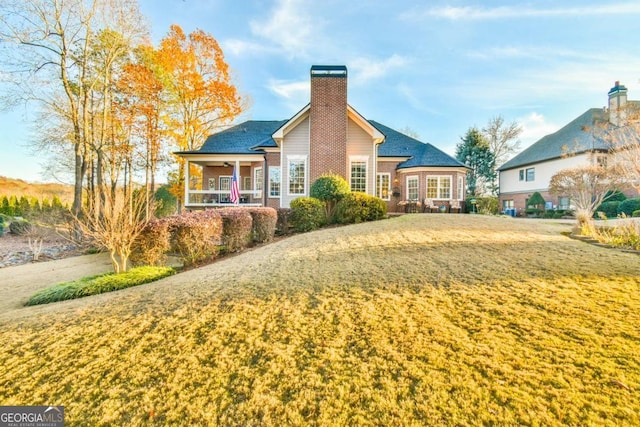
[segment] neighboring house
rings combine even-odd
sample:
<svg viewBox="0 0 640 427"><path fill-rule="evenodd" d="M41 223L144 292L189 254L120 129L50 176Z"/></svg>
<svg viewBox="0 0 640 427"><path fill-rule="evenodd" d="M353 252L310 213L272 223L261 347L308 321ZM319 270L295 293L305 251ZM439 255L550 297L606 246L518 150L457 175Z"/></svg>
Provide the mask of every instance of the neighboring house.
<svg viewBox="0 0 640 427"><path fill-rule="evenodd" d="M247 121L208 137L199 150L175 153L186 160L188 172L193 165L201 168L201 179L187 176L185 182L185 207L192 208L228 205L233 169L239 170L240 204L288 208L293 199L309 195L310 185L324 173L337 173L346 179L352 190L374 195L386 201L389 211L395 211L401 201L423 201L427 198L434 200L437 205L449 206L463 203L467 167L455 159L430 144L421 142L374 121L367 120L347 103L347 70L345 66L312 66L310 71L311 87L310 103L288 120L272 121Z"/></svg>
<svg viewBox="0 0 640 427"><path fill-rule="evenodd" d="M521 213L525 210L527 201L534 192L540 192L547 203L547 208L568 209L572 206L569 198L552 195L548 191L552 176L563 169L590 164L598 164L606 166L612 159L612 141L603 135L613 133L606 130L617 129L625 122L625 108L634 105L640 105L639 101L627 101L627 88L617 81L608 94L609 99L608 108L591 108L558 131L544 137L498 168L500 189L499 198L502 211Z"/></svg>

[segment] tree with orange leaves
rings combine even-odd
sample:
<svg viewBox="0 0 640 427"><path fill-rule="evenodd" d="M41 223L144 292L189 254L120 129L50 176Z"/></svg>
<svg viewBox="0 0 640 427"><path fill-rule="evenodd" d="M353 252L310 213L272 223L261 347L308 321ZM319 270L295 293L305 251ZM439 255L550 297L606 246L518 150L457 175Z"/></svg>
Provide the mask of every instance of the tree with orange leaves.
<svg viewBox="0 0 640 427"><path fill-rule="evenodd" d="M171 135L176 147L180 151L197 150L207 137L217 129L230 123L242 110L240 96L231 81L228 65L225 61L223 53L215 38L201 30L197 29L187 36L179 25L172 25L168 34L161 42L156 57L162 71L161 79L168 95L168 101ZM181 158L177 158L178 166L177 180L172 189L181 206L183 201L185 172L185 161Z"/></svg>

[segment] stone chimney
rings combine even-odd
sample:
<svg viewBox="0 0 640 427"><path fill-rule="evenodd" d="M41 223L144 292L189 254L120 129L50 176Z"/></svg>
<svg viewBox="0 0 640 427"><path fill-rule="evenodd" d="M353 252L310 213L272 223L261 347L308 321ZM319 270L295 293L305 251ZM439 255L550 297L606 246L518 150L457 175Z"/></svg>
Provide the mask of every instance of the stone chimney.
<svg viewBox="0 0 640 427"><path fill-rule="evenodd" d="M310 139L309 180L309 186L323 173L331 172L341 175L348 181L346 148L347 136L347 66L313 65L310 72L311 89L310 104Z"/></svg>
<svg viewBox="0 0 640 427"><path fill-rule="evenodd" d="M614 87L608 92L609 102L608 100L609 117L609 121L613 124L617 126L621 125L625 122L626 116L624 109L627 102L627 88L618 81L616 81Z"/></svg>

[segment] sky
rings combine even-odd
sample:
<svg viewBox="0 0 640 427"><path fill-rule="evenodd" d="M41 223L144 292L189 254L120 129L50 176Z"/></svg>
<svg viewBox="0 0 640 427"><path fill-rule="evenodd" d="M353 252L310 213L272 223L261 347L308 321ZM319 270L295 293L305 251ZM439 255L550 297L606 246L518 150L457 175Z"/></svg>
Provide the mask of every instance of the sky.
<svg viewBox="0 0 640 427"><path fill-rule="evenodd" d="M348 69L348 103L364 117L398 130L408 131L452 155L461 138L471 126L484 127L490 119L500 115L508 122L516 121L524 128L520 138L522 150L547 134L554 132L590 108L607 106L607 93L617 80L627 87L629 99L640 100L640 34L637 23L640 16L640 3L628 1L484 1L454 0L445 1L373 0L139 0L141 10L150 24L152 41L156 43L166 35L171 24L179 24L187 33L199 28L212 35L221 45L239 91L249 101L247 110L235 121L289 119L309 102L309 70L312 65L346 65ZM35 153L28 147L32 133L31 107L21 107L10 112L0 113L0 175L32 181L52 181L52 177L43 174L44 153Z"/></svg>

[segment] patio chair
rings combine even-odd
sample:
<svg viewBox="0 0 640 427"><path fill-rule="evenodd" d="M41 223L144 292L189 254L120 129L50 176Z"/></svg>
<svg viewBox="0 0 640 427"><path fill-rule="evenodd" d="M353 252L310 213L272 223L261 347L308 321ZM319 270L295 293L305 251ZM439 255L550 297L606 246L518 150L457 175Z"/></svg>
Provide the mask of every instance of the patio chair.
<svg viewBox="0 0 640 427"><path fill-rule="evenodd" d="M461 205L459 200L452 200L450 203L450 212L453 212L454 208L456 213L460 213L461 211Z"/></svg>
<svg viewBox="0 0 640 427"><path fill-rule="evenodd" d="M434 203L433 199L426 198L425 200L424 198L424 212L432 213L435 212L439 212L439 207Z"/></svg>

